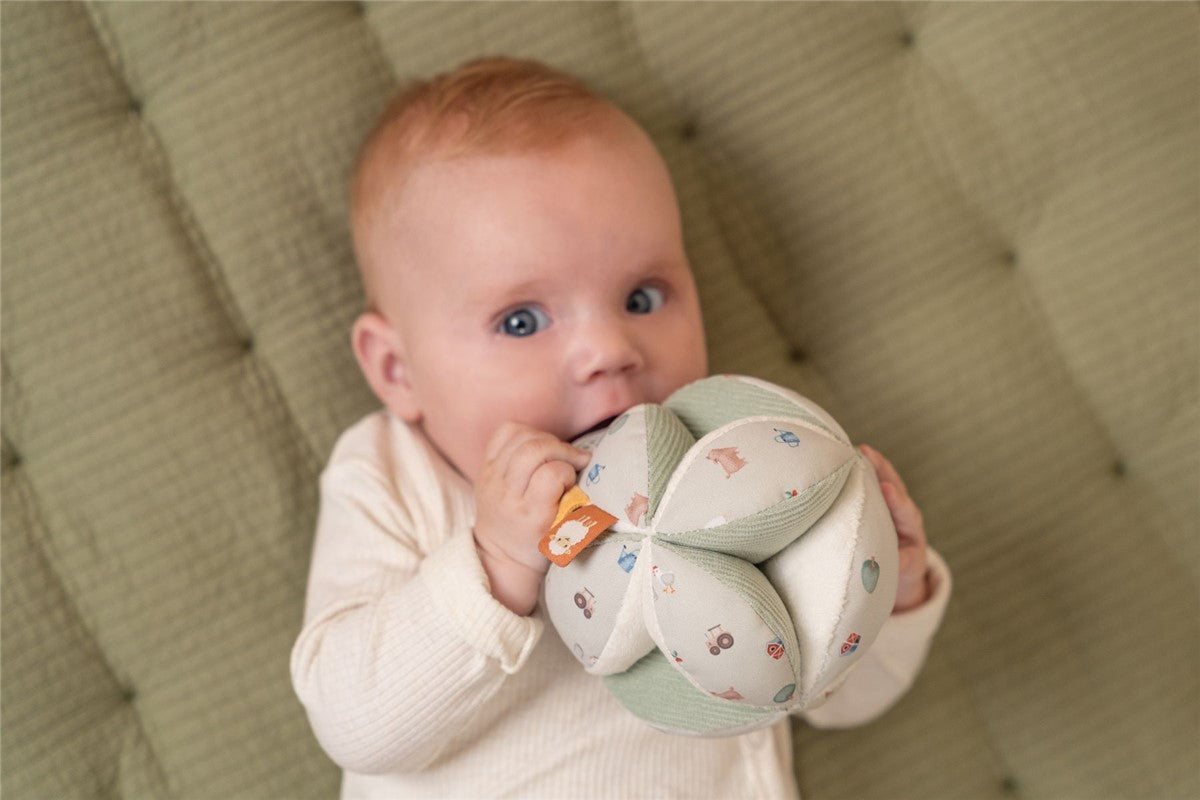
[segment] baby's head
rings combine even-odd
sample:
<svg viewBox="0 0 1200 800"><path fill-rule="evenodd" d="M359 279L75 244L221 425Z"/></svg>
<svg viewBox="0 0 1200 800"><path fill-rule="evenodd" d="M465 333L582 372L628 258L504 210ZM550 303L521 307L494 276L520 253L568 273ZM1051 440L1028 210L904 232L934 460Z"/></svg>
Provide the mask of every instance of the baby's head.
<svg viewBox="0 0 1200 800"><path fill-rule="evenodd" d="M487 58L401 92L365 142L352 182L351 227L369 308L354 324L353 349L373 391L392 413L421 427L434 446L469 480L476 479L490 435L505 421L521 422L568 440L640 402L659 402L680 386L704 376L707 368L699 301L683 245L679 210L668 171L650 139L632 119L575 80L537 63Z"/></svg>

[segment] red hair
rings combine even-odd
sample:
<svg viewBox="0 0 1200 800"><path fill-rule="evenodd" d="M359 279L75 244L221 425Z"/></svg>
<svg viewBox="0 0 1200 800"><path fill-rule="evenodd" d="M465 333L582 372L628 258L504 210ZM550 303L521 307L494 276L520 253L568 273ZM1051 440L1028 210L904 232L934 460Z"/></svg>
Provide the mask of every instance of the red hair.
<svg viewBox="0 0 1200 800"><path fill-rule="evenodd" d="M365 238L381 212L392 206L412 170L421 163L468 155L514 153L553 149L594 126L598 119L617 110L612 104L575 78L535 61L496 57L471 61L452 71L406 87L394 97L363 144L354 171L351 188L351 218L356 250L362 267L366 249Z"/></svg>

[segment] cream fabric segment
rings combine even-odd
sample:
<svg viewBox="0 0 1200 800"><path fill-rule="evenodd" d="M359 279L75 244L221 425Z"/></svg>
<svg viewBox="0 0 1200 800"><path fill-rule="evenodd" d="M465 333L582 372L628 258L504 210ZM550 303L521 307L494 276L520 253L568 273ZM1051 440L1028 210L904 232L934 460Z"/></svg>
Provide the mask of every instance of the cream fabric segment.
<svg viewBox="0 0 1200 800"><path fill-rule="evenodd" d="M832 685L848 660L852 664L864 656L862 652L841 653L841 647L852 633L860 637L859 649L875 646L878 632L888 619L897 585L898 560L894 540L885 541L870 532L891 527L890 515L875 484L869 491L866 484L876 482L869 464L860 456L854 463L844 489L830 509L795 545L762 564L763 571L777 588L790 616L795 620L802 653L810 656L801 660L802 673L797 692L797 701L802 707L820 700L821 694ZM868 579L863 575L869 561L878 580L865 595L857 589ZM855 577L849 584L841 577L846 571ZM840 565L842 572L832 572L827 565Z"/></svg>
<svg viewBox="0 0 1200 800"><path fill-rule="evenodd" d="M645 445L648 419L640 410L622 415L608 427L611 433L602 431L581 437L575 441L576 445L592 453L591 462L580 478L579 485L588 496L592 504L604 509L617 518L616 530L626 532L638 530L645 521L645 512L638 514L630 509L631 498L650 496L648 449ZM625 447L627 442L640 442L643 446ZM621 452L621 459L613 458L616 452Z"/></svg>
<svg viewBox="0 0 1200 800"><path fill-rule="evenodd" d="M910 611L889 616L881 628L874 646L846 675L834 692L821 704L804 712L804 717L814 726L826 728L845 728L868 722L890 708L908 689L928 653L929 639L922 648L910 648L900 643L915 641L920 631L939 628L952 592L952 578L944 559L937 551L929 549L931 597L924 605Z"/></svg>
<svg viewBox="0 0 1200 800"><path fill-rule="evenodd" d="M854 457L853 449L808 424L791 422L798 416L794 413L775 416L748 415L705 434L676 464L654 523L656 532L672 535L712 527L752 516L783 501L788 491L808 491ZM759 411L754 405L746 410Z"/></svg>
<svg viewBox="0 0 1200 800"><path fill-rule="evenodd" d="M806 530L832 505L843 488L848 474L854 461L852 457L828 474L800 490L794 495L771 503L763 510L727 521L720 515L711 518L707 526L690 530L664 531L659 534L664 541L711 549L739 556L751 563L761 562L804 535L796 532Z"/></svg>
<svg viewBox="0 0 1200 800"><path fill-rule="evenodd" d="M776 711L791 708L803 653L798 647L791 619L778 593L759 570L737 557L656 541L648 545L656 567L674 574L674 592L667 594L654 588L653 601L644 605L646 622L661 652L676 660L677 668L700 692L727 699L739 698L750 706ZM778 660L763 652L770 642L781 641L782 655Z"/></svg>
<svg viewBox="0 0 1200 800"><path fill-rule="evenodd" d="M642 604L644 598L647 564L640 556L643 545L641 537L617 533L601 537L573 560L571 569L554 568L548 571L545 582L544 600L548 616L562 640L588 672L595 675L606 675L626 670L655 646L643 623Z"/></svg>

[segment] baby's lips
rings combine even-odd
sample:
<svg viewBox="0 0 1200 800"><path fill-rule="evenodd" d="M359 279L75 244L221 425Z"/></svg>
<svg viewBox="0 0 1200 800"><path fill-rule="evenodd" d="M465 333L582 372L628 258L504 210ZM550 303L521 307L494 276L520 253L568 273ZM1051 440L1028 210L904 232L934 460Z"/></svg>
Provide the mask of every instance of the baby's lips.
<svg viewBox="0 0 1200 800"><path fill-rule="evenodd" d="M572 438L572 440L577 440L582 437L594 433L596 433L608 427L617 418L616 414L604 416L588 428L577 433Z"/></svg>

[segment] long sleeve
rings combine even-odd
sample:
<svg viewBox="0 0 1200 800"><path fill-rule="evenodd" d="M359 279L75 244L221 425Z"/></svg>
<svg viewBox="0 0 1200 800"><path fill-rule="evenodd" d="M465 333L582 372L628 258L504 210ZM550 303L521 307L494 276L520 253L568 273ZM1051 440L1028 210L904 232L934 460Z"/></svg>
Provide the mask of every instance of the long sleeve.
<svg viewBox="0 0 1200 800"><path fill-rule="evenodd" d="M822 705L808 710L801 715L811 724L823 728L839 728L860 725L879 717L896 703L912 685L924 664L932 640L940 624L951 594L951 577L947 564L931 547L928 552L931 595L922 605L907 611L893 614L884 625L875 643L850 671L843 682Z"/></svg>
<svg viewBox="0 0 1200 800"><path fill-rule="evenodd" d="M406 441L396 453L394 422L378 416L365 421L343 437L321 479L321 500L303 629L292 651L292 681L317 737L331 758L345 769L361 773L410 772L424 768L468 731L472 719L510 676L522 667L542 634L543 622L513 614L492 597L471 536L472 509L442 487L450 476L440 475L415 441Z"/></svg>

